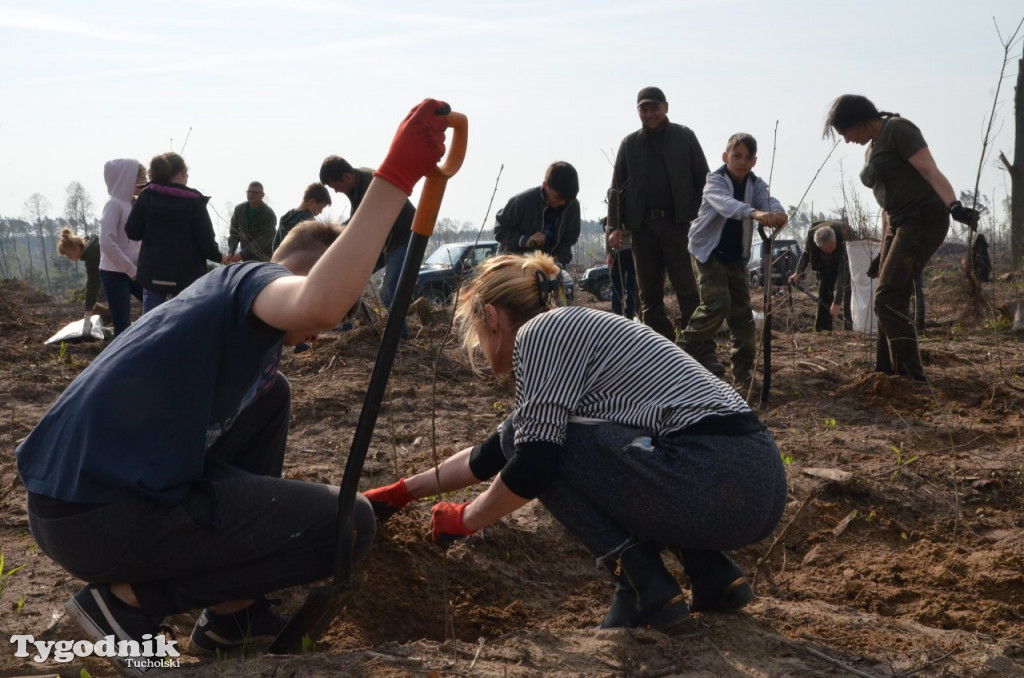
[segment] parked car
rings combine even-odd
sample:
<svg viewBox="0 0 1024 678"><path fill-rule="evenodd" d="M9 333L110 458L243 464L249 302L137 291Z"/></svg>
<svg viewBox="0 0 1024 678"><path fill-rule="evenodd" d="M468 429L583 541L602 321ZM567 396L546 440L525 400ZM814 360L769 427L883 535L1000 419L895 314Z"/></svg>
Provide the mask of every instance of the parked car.
<svg viewBox="0 0 1024 678"><path fill-rule="evenodd" d="M414 288L414 297L424 297L439 306L450 304L458 287L472 274L472 270L484 260L496 254L498 245L497 241L482 241L478 242L460 242L441 245L422 263ZM573 279L565 270L560 270L560 278L567 299L571 301L574 297L575 285Z"/></svg>
<svg viewBox="0 0 1024 678"><path fill-rule="evenodd" d="M609 267L605 264L601 264L585 270L579 281L580 288L594 296L598 301L610 301L612 297L612 287Z"/></svg>
<svg viewBox="0 0 1024 678"><path fill-rule="evenodd" d="M798 241L776 239L773 244L771 275L773 284L785 284L788 278L795 270L802 252L802 247ZM756 235L751 245L751 256L746 268L751 286L762 286L764 282L764 275L761 263L761 240Z"/></svg>

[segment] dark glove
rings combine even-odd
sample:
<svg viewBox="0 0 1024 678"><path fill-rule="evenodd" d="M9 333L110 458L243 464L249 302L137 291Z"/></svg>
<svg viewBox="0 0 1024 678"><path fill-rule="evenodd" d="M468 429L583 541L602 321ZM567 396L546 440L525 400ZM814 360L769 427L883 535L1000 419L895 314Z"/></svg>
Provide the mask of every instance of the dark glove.
<svg viewBox="0 0 1024 678"><path fill-rule="evenodd" d="M425 99L420 105L412 109L400 125L394 137L387 156L374 175L386 180L402 190L409 195L416 183L434 168L445 152L444 135L448 123L447 114L452 111L449 104L432 99Z"/></svg>
<svg viewBox="0 0 1024 678"><path fill-rule="evenodd" d="M395 483L363 492L363 494L371 503L375 515L381 522L385 522L396 512L402 509L415 499L409 492L405 483L405 479L401 479Z"/></svg>
<svg viewBox="0 0 1024 678"><path fill-rule="evenodd" d="M872 259L866 272L867 277L873 279L877 278L879 273L880 257L880 253L875 255Z"/></svg>
<svg viewBox="0 0 1024 678"><path fill-rule="evenodd" d="M463 520L463 515L469 503L457 504L446 502L440 502L431 509L431 518L432 540L443 548L447 548L455 541L476 532L465 527Z"/></svg>
<svg viewBox="0 0 1024 678"><path fill-rule="evenodd" d="M975 209L964 207L960 201L956 200L949 204L950 213L953 219L958 222L967 225L972 231L977 229L980 213Z"/></svg>

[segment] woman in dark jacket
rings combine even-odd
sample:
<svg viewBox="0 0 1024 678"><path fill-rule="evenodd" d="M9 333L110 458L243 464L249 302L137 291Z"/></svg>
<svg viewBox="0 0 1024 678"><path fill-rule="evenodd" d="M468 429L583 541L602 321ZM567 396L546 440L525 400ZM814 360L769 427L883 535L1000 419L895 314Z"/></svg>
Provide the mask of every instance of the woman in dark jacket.
<svg viewBox="0 0 1024 678"><path fill-rule="evenodd" d="M147 312L182 291L207 271L207 260L221 262L221 256L206 206L209 198L187 186L188 171L182 156L170 152L153 157L149 169L151 181L138 197L125 224L125 232L130 239L141 241L138 269L138 280L144 289L143 312Z"/></svg>

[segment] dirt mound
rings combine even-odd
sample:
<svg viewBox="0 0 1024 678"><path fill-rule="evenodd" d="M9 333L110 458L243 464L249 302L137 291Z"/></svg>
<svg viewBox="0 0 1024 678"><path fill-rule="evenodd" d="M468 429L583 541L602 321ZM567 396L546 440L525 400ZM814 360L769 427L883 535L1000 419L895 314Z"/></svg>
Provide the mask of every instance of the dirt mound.
<svg viewBox="0 0 1024 678"><path fill-rule="evenodd" d="M10 278L0 280L0 298L8 303L27 304L50 303L54 299L49 295L32 287L20 279Z"/></svg>
<svg viewBox="0 0 1024 678"><path fill-rule="evenodd" d="M875 372L872 372L855 377L850 383L840 386L837 390L837 396L859 399L866 408L890 408L913 411L924 411L932 406L932 396L926 384L911 382L902 378Z"/></svg>

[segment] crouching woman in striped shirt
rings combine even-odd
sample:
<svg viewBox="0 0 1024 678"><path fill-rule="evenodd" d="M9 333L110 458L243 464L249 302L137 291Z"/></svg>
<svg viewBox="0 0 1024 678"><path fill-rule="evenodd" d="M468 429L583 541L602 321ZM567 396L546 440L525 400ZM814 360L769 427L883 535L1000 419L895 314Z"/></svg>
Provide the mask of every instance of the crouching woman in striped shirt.
<svg viewBox="0 0 1024 678"><path fill-rule="evenodd" d="M739 567L724 553L766 538L780 521L786 499L786 478L779 452L770 434L736 392L656 331L612 314L584 307L554 307L558 268L547 254L497 256L484 262L461 293L456 316L471 363L478 347L496 374L514 372L516 383L515 411L500 428L480 445L461 451L434 469L364 493L382 520L414 500L460 489L497 476L485 491L468 504L437 503L430 512L433 540L444 545L493 523L536 498L606 567L617 582L611 606L599 627L645 627L668 630L687 620L690 611L733 611L749 603L754 593ZM691 604L661 559L665 548L682 561L692 592Z"/></svg>

